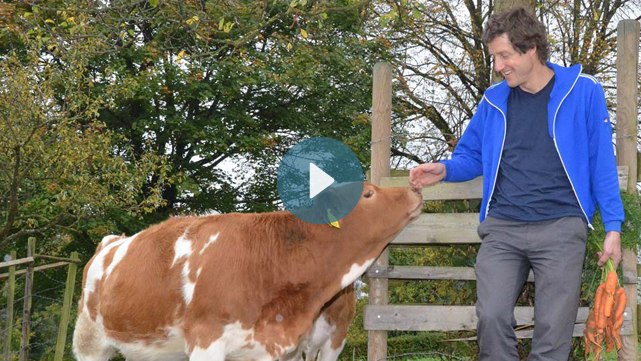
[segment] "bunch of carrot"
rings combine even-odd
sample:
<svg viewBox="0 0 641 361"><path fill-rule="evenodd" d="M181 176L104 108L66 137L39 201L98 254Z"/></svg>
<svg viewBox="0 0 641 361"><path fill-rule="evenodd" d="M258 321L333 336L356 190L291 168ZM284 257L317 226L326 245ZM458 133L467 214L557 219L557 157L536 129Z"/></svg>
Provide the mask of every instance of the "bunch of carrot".
<svg viewBox="0 0 641 361"><path fill-rule="evenodd" d="M610 352L615 344L618 351L621 347L621 339L620 334L623 321L623 315L625 308L627 299L623 288L619 286L618 277L612 261L608 260L604 266L602 277L602 282L598 287L596 291L593 309L589 313L584 330L585 356L587 361L591 349L594 355L594 360L598 360L603 347L603 342L605 342L606 348L606 352Z"/></svg>

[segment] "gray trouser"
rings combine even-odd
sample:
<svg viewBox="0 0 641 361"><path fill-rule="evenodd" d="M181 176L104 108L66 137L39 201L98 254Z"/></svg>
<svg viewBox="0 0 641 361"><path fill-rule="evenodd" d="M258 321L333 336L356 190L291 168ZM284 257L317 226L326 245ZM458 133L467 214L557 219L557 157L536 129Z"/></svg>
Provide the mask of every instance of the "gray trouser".
<svg viewBox="0 0 641 361"><path fill-rule="evenodd" d="M518 360L517 340L513 329L516 325L513 309L532 268L535 278L535 289L534 312L535 323L531 351L528 360L567 360L570 352L572 335L578 311L582 271L587 239L587 225L580 217L570 217L538 222L519 222L488 217L477 229L482 242L476 261L477 293L476 311L478 318L477 330L481 361Z"/></svg>

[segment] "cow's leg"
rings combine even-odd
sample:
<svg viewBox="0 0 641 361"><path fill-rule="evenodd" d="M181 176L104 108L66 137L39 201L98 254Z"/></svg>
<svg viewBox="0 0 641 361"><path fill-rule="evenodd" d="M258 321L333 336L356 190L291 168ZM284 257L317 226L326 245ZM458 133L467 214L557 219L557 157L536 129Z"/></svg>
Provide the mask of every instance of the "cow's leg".
<svg viewBox="0 0 641 361"><path fill-rule="evenodd" d="M75 327L73 338L73 351L78 361L107 361L113 356L115 349L106 342L104 331L101 326L92 321L86 313L83 312L79 314Z"/></svg>
<svg viewBox="0 0 641 361"><path fill-rule="evenodd" d="M289 353L282 356L277 360L281 361L304 361L303 358L303 346L302 348L300 344L295 350Z"/></svg>
<svg viewBox="0 0 641 361"><path fill-rule="evenodd" d="M337 349L333 349L331 345L332 343L331 339L326 341L323 346L318 357L317 361L336 361L345 345L344 339L342 343Z"/></svg>
<svg viewBox="0 0 641 361"><path fill-rule="evenodd" d="M319 346L317 345L309 345L306 351L306 355L305 360L308 361L312 361L316 360L317 356L319 352Z"/></svg>

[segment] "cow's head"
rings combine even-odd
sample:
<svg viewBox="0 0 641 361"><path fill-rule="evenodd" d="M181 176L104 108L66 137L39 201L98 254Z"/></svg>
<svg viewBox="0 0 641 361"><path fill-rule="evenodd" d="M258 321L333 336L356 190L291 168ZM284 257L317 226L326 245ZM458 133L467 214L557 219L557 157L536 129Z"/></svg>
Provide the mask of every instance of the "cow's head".
<svg viewBox="0 0 641 361"><path fill-rule="evenodd" d="M345 217L345 223L356 224L361 223L361 232L375 238L383 236L390 241L397 234L409 223L414 220L420 215L422 206L422 197L421 193L409 187L381 188L366 182L363 188L360 199L357 205L349 215Z"/></svg>
<svg viewBox="0 0 641 361"><path fill-rule="evenodd" d="M422 197L420 193L408 187L404 188L381 188L369 183L365 182L357 205L349 214L339 221L341 234L358 234L360 240L370 239L375 242L389 241L397 234L410 222L417 218L421 211ZM325 198L319 197L318 203L327 202L326 207L336 209L349 206L340 202L346 202L346 197L331 195ZM345 190L341 190L339 194L344 195ZM328 194L332 191L337 192L334 188Z"/></svg>

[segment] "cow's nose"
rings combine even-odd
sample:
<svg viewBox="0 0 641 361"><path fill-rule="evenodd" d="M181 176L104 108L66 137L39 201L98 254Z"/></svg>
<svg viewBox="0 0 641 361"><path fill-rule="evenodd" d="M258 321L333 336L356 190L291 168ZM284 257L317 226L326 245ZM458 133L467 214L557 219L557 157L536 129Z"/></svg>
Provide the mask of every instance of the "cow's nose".
<svg viewBox="0 0 641 361"><path fill-rule="evenodd" d="M416 199L421 202L423 201L423 199L422 192L420 188L415 188L411 186L410 186L412 197Z"/></svg>

